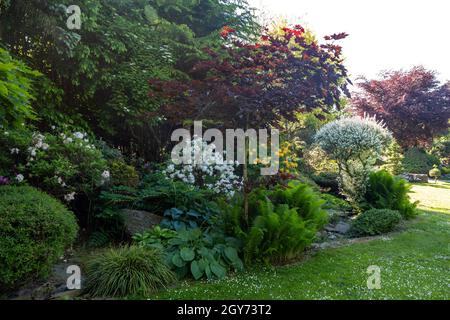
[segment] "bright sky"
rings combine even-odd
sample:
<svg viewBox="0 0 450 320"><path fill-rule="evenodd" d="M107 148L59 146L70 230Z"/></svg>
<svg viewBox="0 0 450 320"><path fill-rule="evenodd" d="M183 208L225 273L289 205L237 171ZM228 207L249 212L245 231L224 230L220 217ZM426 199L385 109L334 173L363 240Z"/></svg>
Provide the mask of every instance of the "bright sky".
<svg viewBox="0 0 450 320"><path fill-rule="evenodd" d="M348 38L340 41L346 58L346 64L353 79L359 75L363 75L369 78L375 77L381 70L392 69L407 69L415 65L421 64L428 68L438 72L441 80L450 80L450 0L295 0L248 0L252 6L262 9L265 15L286 18L291 22L305 25L320 37L334 33L345 32L349 34Z"/></svg>

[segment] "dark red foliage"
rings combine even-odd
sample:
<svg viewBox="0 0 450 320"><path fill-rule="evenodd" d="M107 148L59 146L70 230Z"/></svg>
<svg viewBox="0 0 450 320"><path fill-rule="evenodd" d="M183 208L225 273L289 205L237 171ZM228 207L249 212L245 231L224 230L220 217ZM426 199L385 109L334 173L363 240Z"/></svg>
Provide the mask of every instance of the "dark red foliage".
<svg viewBox="0 0 450 320"><path fill-rule="evenodd" d="M399 144L405 148L416 146L427 147L432 141L433 137L445 132L449 126L448 122L450 115L450 83L441 86L434 72L426 70L422 67L416 67L407 72L401 71L383 73L381 80L365 80L358 84L362 92L355 94L351 102L351 109L359 115L368 114L372 116L376 115L378 119L382 119L393 133Z"/></svg>
<svg viewBox="0 0 450 320"><path fill-rule="evenodd" d="M324 39L327 40L340 40L345 38L349 35L348 34L344 32L345 33L341 33L325 36Z"/></svg>
<svg viewBox="0 0 450 320"><path fill-rule="evenodd" d="M317 42L310 43L304 37L304 29L298 25L293 28L285 28L284 36L275 36L268 33L261 35L262 42L254 44L245 43L235 40L223 47L221 52L210 49L204 49L210 58L198 62L189 73L190 79L185 81L166 81L150 80L151 96L165 99L160 112L173 124L180 124L187 119L212 119L232 128L252 126L256 127L272 124L281 116L291 120L296 111L307 111L317 108L328 109L339 106L342 93L349 95L347 88L347 69L342 65L341 48L335 45L320 46Z"/></svg>

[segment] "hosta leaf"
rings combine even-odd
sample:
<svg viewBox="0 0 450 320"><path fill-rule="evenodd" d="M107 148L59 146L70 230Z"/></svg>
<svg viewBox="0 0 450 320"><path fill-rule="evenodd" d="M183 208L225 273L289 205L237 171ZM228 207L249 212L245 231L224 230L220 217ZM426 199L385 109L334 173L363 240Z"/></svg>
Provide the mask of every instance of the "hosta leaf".
<svg viewBox="0 0 450 320"><path fill-rule="evenodd" d="M203 275L204 274L204 270L203 265L196 260L194 260L191 264L191 272L193 276L196 280L200 279Z"/></svg>
<svg viewBox="0 0 450 320"><path fill-rule="evenodd" d="M236 271L241 271L245 268L244 267L242 260L238 258L238 260L234 261L233 264L232 264Z"/></svg>
<svg viewBox="0 0 450 320"><path fill-rule="evenodd" d="M185 266L186 262L182 259L179 253L176 253L172 256L171 261L175 266L180 268L184 266Z"/></svg>
<svg viewBox="0 0 450 320"><path fill-rule="evenodd" d="M232 262L239 260L238 254L236 249L231 247L227 247L224 249L224 253L227 258Z"/></svg>
<svg viewBox="0 0 450 320"><path fill-rule="evenodd" d="M198 212L193 210L189 210L187 213L187 215L194 217L199 217L201 216Z"/></svg>
<svg viewBox="0 0 450 320"><path fill-rule="evenodd" d="M209 280L213 278L213 272L212 274L210 266L208 263L205 268L205 274L207 275L207 279L209 279Z"/></svg>
<svg viewBox="0 0 450 320"><path fill-rule="evenodd" d="M180 255L183 260L188 262L193 260L195 256L193 249L185 247L180 250Z"/></svg>
<svg viewBox="0 0 450 320"><path fill-rule="evenodd" d="M226 269L218 263L216 262L210 264L211 270L216 276L220 279L224 278L226 275Z"/></svg>
<svg viewBox="0 0 450 320"><path fill-rule="evenodd" d="M173 224L175 230L179 230L186 229L186 224L184 222L180 221L174 221Z"/></svg>

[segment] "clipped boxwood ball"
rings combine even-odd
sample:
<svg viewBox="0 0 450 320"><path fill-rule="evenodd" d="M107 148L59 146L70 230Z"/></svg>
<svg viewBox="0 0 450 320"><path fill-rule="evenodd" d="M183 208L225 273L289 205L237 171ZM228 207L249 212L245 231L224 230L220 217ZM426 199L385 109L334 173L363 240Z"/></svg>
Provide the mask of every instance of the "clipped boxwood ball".
<svg viewBox="0 0 450 320"><path fill-rule="evenodd" d="M66 248L72 244L77 235L78 227L74 214L70 211L58 200L32 187L24 186L0 186L0 291L9 290L27 281L48 275L52 266L63 253Z"/></svg>

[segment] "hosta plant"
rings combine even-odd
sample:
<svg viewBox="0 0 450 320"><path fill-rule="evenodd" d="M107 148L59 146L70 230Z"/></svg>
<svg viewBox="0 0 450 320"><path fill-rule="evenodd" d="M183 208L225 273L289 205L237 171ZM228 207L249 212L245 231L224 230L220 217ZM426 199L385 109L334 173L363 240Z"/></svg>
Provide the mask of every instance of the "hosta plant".
<svg viewBox="0 0 450 320"><path fill-rule="evenodd" d="M177 236L168 241L166 261L175 271L179 277L183 277L190 273L196 280L206 276L207 280L216 278L220 279L225 277L228 271L232 270L239 271L243 270L243 264L238 255L238 244L236 239L228 237L226 239L219 234L209 233L204 233L199 229L193 229L191 230L182 230L178 232Z"/></svg>
<svg viewBox="0 0 450 320"><path fill-rule="evenodd" d="M213 219L218 213L212 208L203 208L202 212L197 211L192 209L186 211L176 208L167 209L164 213L164 217L160 224L161 227L175 230L188 229L203 228L207 228L211 224Z"/></svg>
<svg viewBox="0 0 450 320"><path fill-rule="evenodd" d="M162 229L158 227L145 234L137 235L133 238L142 246L157 248L164 248L166 262L177 275L181 278L191 275L195 279L199 279L205 277L208 279L219 279L225 277L230 270L239 271L243 269L243 264L238 255L239 241L231 237L227 237L220 233L216 232L203 232L199 229L180 230L176 232L166 229Z"/></svg>

